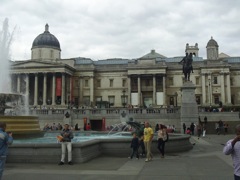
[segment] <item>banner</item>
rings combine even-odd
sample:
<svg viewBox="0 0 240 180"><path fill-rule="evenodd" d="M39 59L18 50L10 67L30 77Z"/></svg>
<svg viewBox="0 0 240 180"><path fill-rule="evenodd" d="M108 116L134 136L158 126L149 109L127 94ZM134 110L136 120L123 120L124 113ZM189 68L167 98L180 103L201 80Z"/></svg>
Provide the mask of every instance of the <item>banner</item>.
<svg viewBox="0 0 240 180"><path fill-rule="evenodd" d="M62 96L62 78L56 78L56 96Z"/></svg>

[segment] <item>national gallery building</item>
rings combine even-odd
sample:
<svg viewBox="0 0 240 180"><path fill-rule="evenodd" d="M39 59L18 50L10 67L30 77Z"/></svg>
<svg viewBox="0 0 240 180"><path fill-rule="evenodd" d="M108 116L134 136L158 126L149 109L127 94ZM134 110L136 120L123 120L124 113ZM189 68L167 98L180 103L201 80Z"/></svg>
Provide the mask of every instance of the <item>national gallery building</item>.
<svg viewBox="0 0 240 180"><path fill-rule="evenodd" d="M29 60L11 62L11 76L12 82L11 87L13 92L26 94L29 98L29 106L34 107L59 108L76 107L97 107L101 108L116 107L156 107L181 106L181 88L185 80L182 70L182 65L178 63L182 60L183 56L175 57L166 57L158 53L153 50L149 53L136 59L110 59L94 61L88 58L81 57L65 59L61 59L61 50L59 41L54 35L50 33L48 24L46 24L45 31L34 39L31 49L31 59ZM231 57L218 51L218 44L212 37L206 45L207 60L198 56L199 49L197 43L193 46L186 44L185 53L194 53L193 62L193 72L190 79L196 87L195 93L196 101L199 106L218 106L220 102L224 106L240 105L240 57Z"/></svg>

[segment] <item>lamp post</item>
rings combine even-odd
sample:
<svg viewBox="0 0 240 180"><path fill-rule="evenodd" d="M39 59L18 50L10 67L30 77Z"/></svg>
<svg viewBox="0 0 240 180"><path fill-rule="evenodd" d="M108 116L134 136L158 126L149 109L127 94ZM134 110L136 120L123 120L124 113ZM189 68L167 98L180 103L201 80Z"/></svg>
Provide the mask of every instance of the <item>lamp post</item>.
<svg viewBox="0 0 240 180"><path fill-rule="evenodd" d="M175 92L175 96L176 100L175 98L176 102L176 108L178 105L177 100L178 94L179 93Z"/></svg>
<svg viewBox="0 0 240 180"><path fill-rule="evenodd" d="M123 95L123 105L125 109L126 104L125 100L125 96L126 90L125 89L122 91Z"/></svg>

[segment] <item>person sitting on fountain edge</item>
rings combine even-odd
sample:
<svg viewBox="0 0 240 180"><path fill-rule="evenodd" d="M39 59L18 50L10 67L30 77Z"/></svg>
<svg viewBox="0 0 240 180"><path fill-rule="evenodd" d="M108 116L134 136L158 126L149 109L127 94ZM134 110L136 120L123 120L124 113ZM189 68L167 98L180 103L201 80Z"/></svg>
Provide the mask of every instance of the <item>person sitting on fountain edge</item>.
<svg viewBox="0 0 240 180"><path fill-rule="evenodd" d="M73 138L73 134L71 130L69 128L69 124L65 124L64 127L63 131L61 133L62 138L63 136L61 143L61 147L62 151L61 160L59 164L60 165L64 165L65 160L66 148L68 152L68 163L69 165L73 165L72 160L72 145L71 141Z"/></svg>

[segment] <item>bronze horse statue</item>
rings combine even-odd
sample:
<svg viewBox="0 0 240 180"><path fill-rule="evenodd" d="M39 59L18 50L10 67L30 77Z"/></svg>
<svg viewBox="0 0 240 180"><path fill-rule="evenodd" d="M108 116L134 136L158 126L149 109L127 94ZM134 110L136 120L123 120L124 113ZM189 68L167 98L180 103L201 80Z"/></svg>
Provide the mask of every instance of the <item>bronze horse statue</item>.
<svg viewBox="0 0 240 180"><path fill-rule="evenodd" d="M193 61L192 57L192 53L189 54L189 56L187 52L186 55L179 63L183 65L183 69L182 67L183 73L184 73L185 81L190 81L190 75L191 71L193 73L192 61Z"/></svg>

